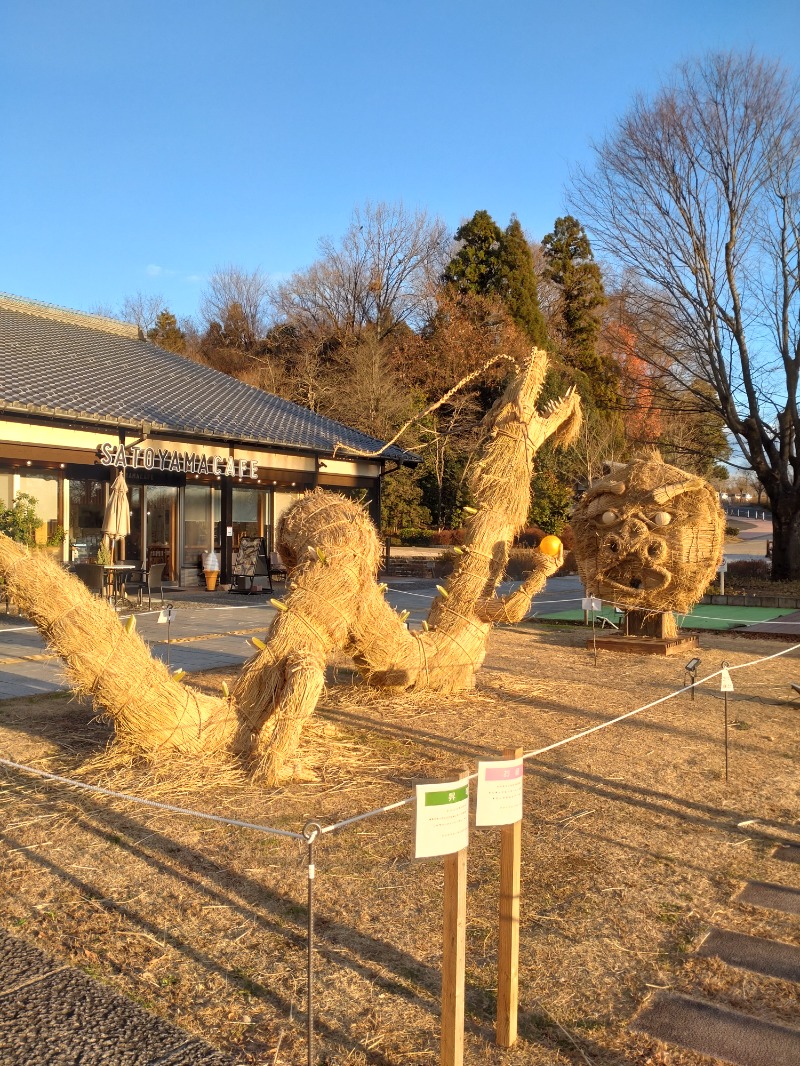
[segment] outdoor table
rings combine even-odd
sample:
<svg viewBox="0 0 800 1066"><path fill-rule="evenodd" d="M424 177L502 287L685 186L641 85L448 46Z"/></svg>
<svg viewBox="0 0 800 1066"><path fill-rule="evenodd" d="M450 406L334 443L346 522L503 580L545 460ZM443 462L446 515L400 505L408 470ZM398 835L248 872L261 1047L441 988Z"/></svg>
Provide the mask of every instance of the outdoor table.
<svg viewBox="0 0 800 1066"><path fill-rule="evenodd" d="M112 593L115 605L118 603L120 594L131 574L141 569L140 564L136 563L118 562L120 563L103 564L104 573L109 587Z"/></svg>

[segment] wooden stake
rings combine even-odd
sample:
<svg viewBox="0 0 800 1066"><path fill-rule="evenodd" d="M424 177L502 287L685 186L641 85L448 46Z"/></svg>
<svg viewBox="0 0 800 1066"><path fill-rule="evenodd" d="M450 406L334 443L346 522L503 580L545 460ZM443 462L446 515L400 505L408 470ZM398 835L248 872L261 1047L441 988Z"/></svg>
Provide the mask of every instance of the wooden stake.
<svg viewBox="0 0 800 1066"><path fill-rule="evenodd" d="M463 1066L464 1057L465 969L467 853L467 848L444 858L444 906L442 984L441 1066ZM460 780L469 777L469 771L465 771L458 775Z"/></svg>
<svg viewBox="0 0 800 1066"><path fill-rule="evenodd" d="M511 1047L517 1039L520 911L521 821L501 828L500 881L496 1044L501 1047ZM523 753L523 748L506 748L503 753L503 759L519 759Z"/></svg>

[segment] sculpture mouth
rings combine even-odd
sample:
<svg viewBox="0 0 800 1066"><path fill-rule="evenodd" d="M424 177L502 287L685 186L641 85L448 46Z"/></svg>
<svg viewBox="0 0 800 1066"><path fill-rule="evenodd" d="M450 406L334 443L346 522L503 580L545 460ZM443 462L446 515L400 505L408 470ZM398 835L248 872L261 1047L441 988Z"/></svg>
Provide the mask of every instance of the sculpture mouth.
<svg viewBox="0 0 800 1066"><path fill-rule="evenodd" d="M644 567L631 563L627 564L623 562L611 568L599 577L602 583L619 592L631 593L631 591L648 593L662 591L669 585L671 577L668 571L655 567Z"/></svg>

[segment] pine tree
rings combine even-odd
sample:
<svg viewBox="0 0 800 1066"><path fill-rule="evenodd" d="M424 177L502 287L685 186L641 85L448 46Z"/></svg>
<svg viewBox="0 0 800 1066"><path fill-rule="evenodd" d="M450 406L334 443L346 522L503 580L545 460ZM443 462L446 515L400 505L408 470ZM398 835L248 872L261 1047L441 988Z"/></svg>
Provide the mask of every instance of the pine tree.
<svg viewBox="0 0 800 1066"><path fill-rule="evenodd" d="M532 254L518 219L514 216L504 232L485 210L480 210L456 232L455 239L462 244L445 271L443 280L462 292L468 292L487 297L499 297L505 304L512 318L532 343L543 348L546 342L546 326L539 307L536 281Z"/></svg>
<svg viewBox="0 0 800 1066"><path fill-rule="evenodd" d="M533 258L529 243L516 216L512 216L511 220L502 237L500 250L502 295L514 321L537 347L545 347L547 340L547 329L539 304Z"/></svg>
<svg viewBox="0 0 800 1066"><path fill-rule="evenodd" d="M545 277L557 287L560 293L561 359L584 379L582 383L588 398L601 407L613 406L617 397L616 376L613 364L599 353L597 344L600 327L600 311L606 301L600 269L594 259L590 243L582 225L572 215L556 219L553 232L545 235L542 245L546 264Z"/></svg>
<svg viewBox="0 0 800 1066"><path fill-rule="evenodd" d="M469 292L484 296L497 294L501 286L502 274L500 256L501 243L503 236L501 229L485 210L478 210L469 221L462 225L455 234L455 240L461 243L460 249L451 260L444 274L444 281L454 286L461 292Z"/></svg>
<svg viewBox="0 0 800 1066"><path fill-rule="evenodd" d="M178 325L176 317L164 308L158 315L152 328L148 330L147 335L149 339L163 348L181 354L186 351L186 340L185 335Z"/></svg>

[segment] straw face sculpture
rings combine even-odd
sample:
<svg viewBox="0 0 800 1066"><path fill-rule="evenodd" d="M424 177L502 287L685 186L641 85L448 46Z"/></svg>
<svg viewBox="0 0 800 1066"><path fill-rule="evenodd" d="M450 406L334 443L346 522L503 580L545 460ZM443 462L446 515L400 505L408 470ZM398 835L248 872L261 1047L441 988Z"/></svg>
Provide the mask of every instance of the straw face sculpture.
<svg viewBox="0 0 800 1066"><path fill-rule="evenodd" d="M571 520L579 571L588 593L644 613L687 612L699 599L714 576L721 560L724 535L724 518L715 490L705 481L664 463L657 451L626 464L615 464L608 476L591 487L576 505Z"/></svg>
<svg viewBox="0 0 800 1066"><path fill-rule="evenodd" d="M100 712L114 721L116 741L155 758L159 751L235 753L264 784L277 784L322 691L327 657L337 648L348 652L367 682L397 690L434 690L445 694L471 687L485 655L487 639L494 623L519 621L529 609L531 599L563 559L542 554L524 584L508 597L496 596L514 534L525 524L534 456L545 439L568 444L580 425L580 402L574 391L538 412L536 405L547 368L546 354L534 348L529 364L515 377L486 419L484 442L471 482L476 508L468 525L459 565L434 601L422 631L408 631L404 618L387 603L377 577L381 555L379 536L362 506L322 489L308 493L283 515L277 531L277 549L289 569L288 591L261 650L247 662L230 693L214 699L173 678L130 627L122 626L111 608L48 558L31 556L26 549L0 535L0 573L19 608L32 619L65 662L75 691L91 697Z"/></svg>

